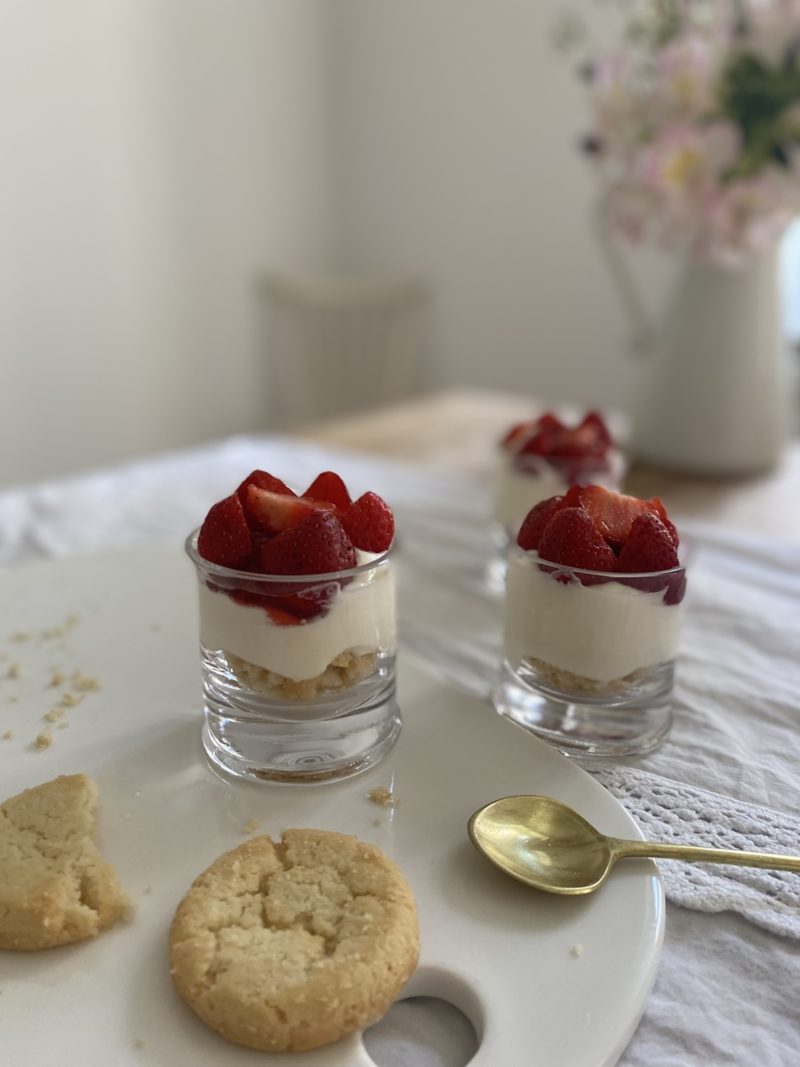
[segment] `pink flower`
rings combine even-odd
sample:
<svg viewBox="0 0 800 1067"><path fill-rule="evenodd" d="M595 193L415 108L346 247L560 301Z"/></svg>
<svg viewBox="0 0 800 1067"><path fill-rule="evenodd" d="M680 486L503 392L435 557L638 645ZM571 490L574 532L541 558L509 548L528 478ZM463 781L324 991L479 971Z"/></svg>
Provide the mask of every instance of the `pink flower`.
<svg viewBox="0 0 800 1067"><path fill-rule="evenodd" d="M731 122L718 122L700 126L687 122L671 123L658 132L653 142L644 149L642 161L642 178L677 214L691 214L700 207L709 190L714 188L723 172L736 158L739 148L739 132Z"/></svg>
<svg viewBox="0 0 800 1067"><path fill-rule="evenodd" d="M594 68L590 91L590 106L594 121L594 127L604 143L613 148L622 149L638 140L641 136L643 122L640 103L634 91L635 81L629 57L623 50L609 55Z"/></svg>
<svg viewBox="0 0 800 1067"><path fill-rule="evenodd" d="M662 106L677 115L696 116L708 113L714 107L716 82L718 71L718 58L709 41L692 34L674 40L659 53L656 60L656 92Z"/></svg>
<svg viewBox="0 0 800 1067"><path fill-rule="evenodd" d="M779 235L791 219L793 213L787 206L785 175L772 169L758 176L734 181L715 190L707 205L700 250L717 258L734 261L747 253L765 248Z"/></svg>

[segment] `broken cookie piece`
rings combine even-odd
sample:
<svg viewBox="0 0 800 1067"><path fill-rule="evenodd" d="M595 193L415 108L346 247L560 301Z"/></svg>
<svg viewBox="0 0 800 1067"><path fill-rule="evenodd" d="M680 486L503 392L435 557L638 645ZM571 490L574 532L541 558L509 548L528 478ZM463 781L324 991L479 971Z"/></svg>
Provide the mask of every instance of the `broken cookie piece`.
<svg viewBox="0 0 800 1067"><path fill-rule="evenodd" d="M84 773L58 778L18 794L0 805L0 949L38 950L94 937L126 914L129 906L113 869L101 859L96 846L98 792L96 784Z"/></svg>

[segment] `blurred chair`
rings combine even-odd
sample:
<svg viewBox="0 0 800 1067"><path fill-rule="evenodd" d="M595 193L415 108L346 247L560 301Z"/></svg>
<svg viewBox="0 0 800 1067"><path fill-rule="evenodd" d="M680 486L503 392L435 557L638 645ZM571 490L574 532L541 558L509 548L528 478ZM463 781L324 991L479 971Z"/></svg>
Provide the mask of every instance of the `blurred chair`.
<svg viewBox="0 0 800 1067"><path fill-rule="evenodd" d="M306 276L272 272L265 277L263 288L264 332L267 359L266 374L270 426L284 428L382 405L423 392L429 385L429 298L426 286L416 278L381 279L349 276Z"/></svg>

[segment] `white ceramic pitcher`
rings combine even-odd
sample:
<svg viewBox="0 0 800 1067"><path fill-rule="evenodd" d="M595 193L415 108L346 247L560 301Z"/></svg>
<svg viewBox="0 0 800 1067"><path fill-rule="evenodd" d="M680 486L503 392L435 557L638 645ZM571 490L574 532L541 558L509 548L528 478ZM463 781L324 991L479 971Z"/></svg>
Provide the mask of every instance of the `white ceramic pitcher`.
<svg viewBox="0 0 800 1067"><path fill-rule="evenodd" d="M768 470L778 462L788 432L789 386L788 346L783 331L779 269L779 244L748 258L741 265L729 266L687 255L676 275L660 321L648 322L636 286L636 280L607 229L601 228L608 261L627 307L634 317L635 347L643 354L642 381L635 407L629 451L634 458L669 469L713 476L746 475Z"/></svg>

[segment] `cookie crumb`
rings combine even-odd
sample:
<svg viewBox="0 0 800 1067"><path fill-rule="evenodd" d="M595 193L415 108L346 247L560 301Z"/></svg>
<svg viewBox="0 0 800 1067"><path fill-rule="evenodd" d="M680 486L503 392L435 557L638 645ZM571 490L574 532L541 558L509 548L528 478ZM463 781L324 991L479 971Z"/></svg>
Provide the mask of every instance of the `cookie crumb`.
<svg viewBox="0 0 800 1067"><path fill-rule="evenodd" d="M52 674L50 682L48 684L48 688L56 688L62 685L66 680L64 674L57 670L54 670Z"/></svg>
<svg viewBox="0 0 800 1067"><path fill-rule="evenodd" d="M41 751L47 749L52 745L53 741L52 735L49 730L45 730L36 737L34 744L37 751Z"/></svg>
<svg viewBox="0 0 800 1067"><path fill-rule="evenodd" d="M65 712L64 707L54 707L43 716L44 720L50 723L55 723L64 716Z"/></svg>
<svg viewBox="0 0 800 1067"><path fill-rule="evenodd" d="M386 808L395 806L396 801L391 791L385 787L377 787L366 794L367 798L373 803Z"/></svg>
<svg viewBox="0 0 800 1067"><path fill-rule="evenodd" d="M13 680L18 679L21 675L21 668L18 662L12 662L9 666L6 673L6 677Z"/></svg>
<svg viewBox="0 0 800 1067"><path fill-rule="evenodd" d="M22 643L30 640L32 635L26 632L18 631L11 635L10 641L14 643Z"/></svg>
<svg viewBox="0 0 800 1067"><path fill-rule="evenodd" d="M260 825L259 821L254 818L251 818L242 826L240 832L245 835L253 833L259 829Z"/></svg>
<svg viewBox="0 0 800 1067"><path fill-rule="evenodd" d="M2 739L8 741L12 739L14 735L12 730L7 730L2 734Z"/></svg>
<svg viewBox="0 0 800 1067"><path fill-rule="evenodd" d="M71 708L80 704L83 699L83 694L77 694L68 692L63 694L60 703L61 707L66 708Z"/></svg>
<svg viewBox="0 0 800 1067"><path fill-rule="evenodd" d="M571 955L575 958L581 957L583 953L583 945L580 943L575 943L570 950Z"/></svg>
<svg viewBox="0 0 800 1067"><path fill-rule="evenodd" d="M92 677L85 675L78 671L73 674L71 678L72 685L77 691L82 693L101 690L101 681L96 677Z"/></svg>
<svg viewBox="0 0 800 1067"><path fill-rule="evenodd" d="M17 703L18 701L18 696L14 695L12 695L8 697L7 703L11 704L13 703Z"/></svg>
<svg viewBox="0 0 800 1067"><path fill-rule="evenodd" d="M133 1042L133 1046L136 1050L143 1051L146 1049L145 1042L140 1038L136 1038Z"/></svg>

